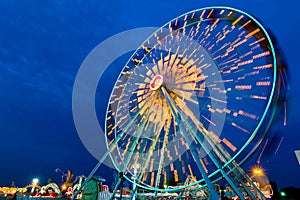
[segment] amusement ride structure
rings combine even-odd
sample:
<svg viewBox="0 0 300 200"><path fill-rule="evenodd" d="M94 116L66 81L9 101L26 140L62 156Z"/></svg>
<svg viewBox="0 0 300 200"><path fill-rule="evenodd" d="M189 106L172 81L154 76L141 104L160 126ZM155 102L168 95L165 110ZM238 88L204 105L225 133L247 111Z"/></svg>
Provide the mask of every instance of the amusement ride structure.
<svg viewBox="0 0 300 200"><path fill-rule="evenodd" d="M280 92L279 87L282 82L279 76L280 70L277 65L276 53L271 39L264 27L254 18L246 13L232 8L222 7L210 7L192 11L172 20L160 28L148 38L133 54L121 72L112 91L107 109L105 128L107 151L78 191L90 180L106 157L110 157L115 167L120 173L120 179L116 186L114 192L125 178L133 184L132 199L134 199L139 187L152 192L154 197L162 193L180 191L183 196L186 191L202 191L211 199L219 199L221 195L217 192L215 184L221 182L230 187L234 194L240 198L265 199L265 196L241 166L259 145L266 134L268 128L272 122ZM169 186L170 181L183 183L173 187Z"/></svg>

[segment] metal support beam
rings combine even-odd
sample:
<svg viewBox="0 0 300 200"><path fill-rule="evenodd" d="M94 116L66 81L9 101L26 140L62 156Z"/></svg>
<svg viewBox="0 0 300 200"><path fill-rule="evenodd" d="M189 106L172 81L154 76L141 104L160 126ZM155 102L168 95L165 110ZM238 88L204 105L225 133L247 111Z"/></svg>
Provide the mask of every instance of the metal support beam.
<svg viewBox="0 0 300 200"><path fill-rule="evenodd" d="M88 181L92 178L99 168L104 161L111 152L117 147L118 143L125 134L131 125L134 123L136 118L138 117L140 113L138 113L140 112L136 113L132 120L131 120L129 124L126 125L126 126L111 145L109 148L103 155L99 160L95 167L94 168L87 177L83 183L80 187L76 192L76 193L72 195L72 200L76 199L76 198ZM145 103L142 108L147 104Z"/></svg>
<svg viewBox="0 0 300 200"><path fill-rule="evenodd" d="M193 135L205 151L216 166L220 171L223 176L231 186L239 197L240 197L241 200L243 200L245 199L241 193L233 182L231 178L225 173L216 159L212 154L203 143L197 134L198 133L195 133L191 126L185 118L180 109L178 109L175 103L168 93L164 87L161 87L163 93L171 107L181 116L181 118L183 121L187 126ZM202 133L205 137L205 135L201 130L200 133Z"/></svg>
<svg viewBox="0 0 300 200"><path fill-rule="evenodd" d="M211 194L211 199L214 200L219 200L220 198L220 197L217 193L214 186L213 185L210 180L201 163L197 153L195 150L193 145L191 145L190 148L191 152L202 175L206 183L207 184ZM176 113L178 113L178 110L174 110L177 108L175 107L174 107L165 89L162 86L162 90L164 94L172 112L174 118L177 124L181 127L181 131L182 131L186 130L182 127L182 123L179 119ZM188 138L186 133L182 133L187 143L191 143L190 139ZM207 153L209 153L208 151Z"/></svg>

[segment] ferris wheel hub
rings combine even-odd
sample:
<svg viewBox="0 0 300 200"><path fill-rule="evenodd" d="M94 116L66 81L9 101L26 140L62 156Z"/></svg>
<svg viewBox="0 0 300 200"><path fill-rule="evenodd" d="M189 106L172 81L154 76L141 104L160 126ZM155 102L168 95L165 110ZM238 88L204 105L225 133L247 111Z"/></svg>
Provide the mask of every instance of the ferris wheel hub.
<svg viewBox="0 0 300 200"><path fill-rule="evenodd" d="M159 75L155 75L150 82L150 89L154 91L158 89L162 86L163 82L163 76L158 74Z"/></svg>

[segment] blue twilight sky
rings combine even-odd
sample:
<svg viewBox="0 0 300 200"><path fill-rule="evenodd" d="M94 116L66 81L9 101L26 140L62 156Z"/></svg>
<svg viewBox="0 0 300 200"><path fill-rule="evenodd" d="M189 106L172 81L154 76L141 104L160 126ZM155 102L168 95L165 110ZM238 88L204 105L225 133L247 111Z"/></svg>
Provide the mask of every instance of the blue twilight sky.
<svg viewBox="0 0 300 200"><path fill-rule="evenodd" d="M299 48L300 44L299 2L295 0L290 1L268 0L229 0L225 1L215 0L168 0L164 1L160 0L143 1L131 0L122 1L94 0L11 0L9 1L0 1L0 131L1 135L0 144L0 186L8 185L14 180L18 186L23 186L30 182L33 177L38 176L44 183L49 177L60 182L60 175L53 170L58 167L63 170L71 169L75 175L88 174L97 162L87 151L82 144L77 134L72 117L72 89L76 74L83 60L94 47L107 38L124 30L141 27L152 26L161 26L170 20L188 11L206 6L223 5L238 8L255 16L267 27L271 28L279 43L283 49L289 65L290 75L291 98L292 102L287 127L282 132L284 139L276 155L268 162L263 163L271 180L276 181L280 187L293 185L300 188L300 168L293 151L300 148L300 92ZM111 174L105 173L108 169L102 166L99 174L110 180ZM108 94L102 98L107 102ZM104 111L97 111L104 115Z"/></svg>

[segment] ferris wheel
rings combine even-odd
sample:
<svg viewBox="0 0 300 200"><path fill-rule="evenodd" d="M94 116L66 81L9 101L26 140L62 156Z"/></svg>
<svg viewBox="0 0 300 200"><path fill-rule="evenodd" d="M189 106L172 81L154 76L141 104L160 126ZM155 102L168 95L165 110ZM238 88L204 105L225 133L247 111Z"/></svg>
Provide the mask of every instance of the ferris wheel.
<svg viewBox="0 0 300 200"><path fill-rule="evenodd" d="M107 153L118 171L123 173L125 178L139 187L157 192L170 192L195 186L208 188L213 199L218 197L213 184L224 179L242 199L243 197L240 187L253 198L257 197L245 183L252 184L252 188L257 189L240 165L249 155L256 146L258 140L264 136L261 130L271 111L277 80L276 56L272 42L267 32L259 22L247 13L232 8L222 7L210 7L189 12L172 20L160 28L148 38L133 54L120 73L110 97L106 115L105 131L106 137ZM195 181L184 184L185 180L192 176ZM167 187L171 182L179 183L177 187Z"/></svg>

